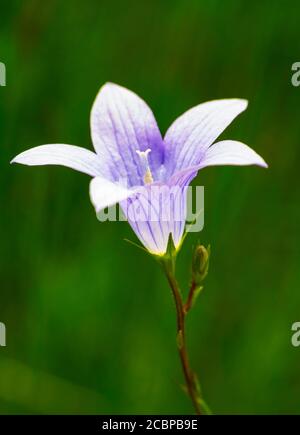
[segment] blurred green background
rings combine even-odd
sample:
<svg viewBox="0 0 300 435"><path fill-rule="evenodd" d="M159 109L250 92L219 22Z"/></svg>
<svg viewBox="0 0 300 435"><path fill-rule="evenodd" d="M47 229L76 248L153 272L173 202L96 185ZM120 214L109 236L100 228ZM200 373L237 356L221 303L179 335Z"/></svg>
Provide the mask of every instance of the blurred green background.
<svg viewBox="0 0 300 435"><path fill-rule="evenodd" d="M0 347L0 413L192 413L192 406L179 386L183 381L175 344L175 312L169 289L157 264L123 239L137 240L127 223L98 223L88 195L89 177L61 167L39 167L9 166L10 159L23 150L40 144L63 142L90 148L89 112L98 88L108 80L133 89L152 106L163 134L177 116L193 105L215 98L242 97L249 99L249 108L221 137L241 140L254 148L269 163L270 169L225 167L208 168L200 172L194 183L205 186L205 226L201 234L189 234L178 260L178 272L182 288L187 289L192 247L198 240L212 245L211 267L204 291L188 319L188 339L192 364L199 374L205 397L215 413L300 413L300 349L291 346L291 324L300 320L299 145L300 88L291 86L291 64L299 60L299 2L226 0L96 1L19 1L1 2L0 59L7 66L7 86L0 88L0 257L0 319L7 327L7 348Z"/></svg>

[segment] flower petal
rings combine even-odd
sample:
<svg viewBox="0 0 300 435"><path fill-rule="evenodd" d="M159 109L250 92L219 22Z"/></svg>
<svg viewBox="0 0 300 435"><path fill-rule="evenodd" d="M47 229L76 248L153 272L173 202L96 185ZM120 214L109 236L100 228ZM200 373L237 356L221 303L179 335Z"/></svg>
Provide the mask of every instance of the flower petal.
<svg viewBox="0 0 300 435"><path fill-rule="evenodd" d="M173 173L191 166L198 165L209 147L232 121L235 117L246 109L248 101L240 99L224 99L211 101L201 104L189 110L175 120L168 130L164 138L166 151L166 159L165 163L169 177Z"/></svg>
<svg viewBox="0 0 300 435"><path fill-rule="evenodd" d="M143 100L134 93L120 86L110 83L106 83L100 90L93 105L91 113L91 134L95 150L109 170L111 180L117 181L125 178L130 186L143 185L144 170L142 162L136 150L145 151L150 148L149 161L150 168L154 179L159 179L159 169L163 161L163 141L152 111Z"/></svg>
<svg viewBox="0 0 300 435"><path fill-rule="evenodd" d="M249 165L256 165L267 168L269 166L267 164L262 157L258 155L255 151L248 146L240 142L236 141L229 140L225 140L216 143L211 146L206 152L201 163L201 169L207 166L220 165L236 165L240 166Z"/></svg>
<svg viewBox="0 0 300 435"><path fill-rule="evenodd" d="M168 232L168 223L162 221L159 215L157 200L157 197L153 195L154 191L151 194L150 187L143 187L139 194L121 203L122 210L133 230L141 242L150 253L160 255L165 252L166 241Z"/></svg>
<svg viewBox="0 0 300 435"><path fill-rule="evenodd" d="M40 165L61 165L66 166L94 177L98 175L102 175L101 163L99 157L91 151L74 145L58 144L49 144L36 147L23 152L15 157L10 163L18 163L31 166Z"/></svg>
<svg viewBox="0 0 300 435"><path fill-rule="evenodd" d="M248 146L238 141L226 140L215 143L207 150L200 164L186 168L173 174L169 181L169 184L174 185L188 185L197 174L197 172L207 166L230 165L239 166L256 165L267 168L268 166L264 159Z"/></svg>
<svg viewBox="0 0 300 435"><path fill-rule="evenodd" d="M178 248L180 244L184 229L186 216L186 191L185 186L175 185L174 186L163 184L152 184L139 189L138 194L131 198L121 203L122 209L131 227L145 247L153 254L162 255L166 252L170 233L172 234L175 247Z"/></svg>
<svg viewBox="0 0 300 435"><path fill-rule="evenodd" d="M126 188L120 185L101 177L96 177L91 180L90 185L90 197L91 201L94 206L97 214L98 213L105 208L113 205L128 198L129 197L134 194L134 191Z"/></svg>

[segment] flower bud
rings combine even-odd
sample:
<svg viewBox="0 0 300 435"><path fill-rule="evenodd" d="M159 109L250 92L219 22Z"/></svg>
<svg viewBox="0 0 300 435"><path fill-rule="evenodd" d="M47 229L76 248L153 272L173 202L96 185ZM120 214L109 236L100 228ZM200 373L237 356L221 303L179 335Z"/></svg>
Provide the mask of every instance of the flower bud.
<svg viewBox="0 0 300 435"><path fill-rule="evenodd" d="M206 248L202 245L198 245L195 249L193 258L192 267L192 273L194 282L198 285L204 280L208 273L209 264L210 250L210 245Z"/></svg>

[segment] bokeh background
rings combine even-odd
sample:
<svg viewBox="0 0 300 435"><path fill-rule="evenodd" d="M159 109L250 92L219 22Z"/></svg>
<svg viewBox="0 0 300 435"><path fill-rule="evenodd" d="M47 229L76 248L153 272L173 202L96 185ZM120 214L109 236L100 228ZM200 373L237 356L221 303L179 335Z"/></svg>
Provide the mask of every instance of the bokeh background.
<svg viewBox="0 0 300 435"><path fill-rule="evenodd" d="M98 223L88 197L89 177L61 167L37 167L9 166L10 159L24 149L45 143L63 142L90 148L89 111L98 89L105 81L112 81L134 90L150 104L163 133L177 116L193 105L215 98L242 97L249 99L249 108L221 137L242 140L260 153L270 165L269 169L228 167L207 168L200 173L194 183L205 186L205 227L201 233L189 235L178 260L178 273L182 288L187 289L192 247L198 241L212 244L211 268L204 290L188 320L188 339L192 364L199 374L206 399L215 413L300 413L300 349L291 346L291 324L300 320L300 236L299 231L300 89L291 85L291 64L299 60L299 2L223 0L99 1L13 1L1 3L0 60L7 66L7 86L0 88L0 319L7 327L7 347L0 348L0 413L192 413L192 407L179 386L183 381L175 345L175 312L170 292L158 265L141 251L125 242L123 238L136 239L127 223Z"/></svg>

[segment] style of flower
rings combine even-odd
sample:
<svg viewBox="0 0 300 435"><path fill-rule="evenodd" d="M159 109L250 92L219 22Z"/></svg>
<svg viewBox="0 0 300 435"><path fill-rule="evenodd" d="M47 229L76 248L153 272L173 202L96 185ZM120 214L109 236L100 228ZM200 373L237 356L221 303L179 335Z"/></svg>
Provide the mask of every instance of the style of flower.
<svg viewBox="0 0 300 435"><path fill-rule="evenodd" d="M247 107L247 101L242 99L225 99L206 102L190 109L173 122L163 139L151 110L143 100L130 90L115 84L107 83L99 91L91 111L91 135L95 152L74 145L58 144L41 145L23 152L11 161L27 165L63 165L85 173L93 177L90 184L90 196L97 213L109 206L119 203L135 233L147 250L156 255L165 255L170 235L177 250L180 245L185 228L186 214L186 188L201 168L216 165L256 165L267 168L265 161L254 151L246 145L238 141L226 140L214 143L227 126ZM176 188L182 193L178 195L161 195L155 193L155 187ZM162 211L167 208L172 211L168 219L161 219ZM149 217L149 208L151 216L156 215L155 219ZM139 214L139 219L135 215L136 210Z"/></svg>

